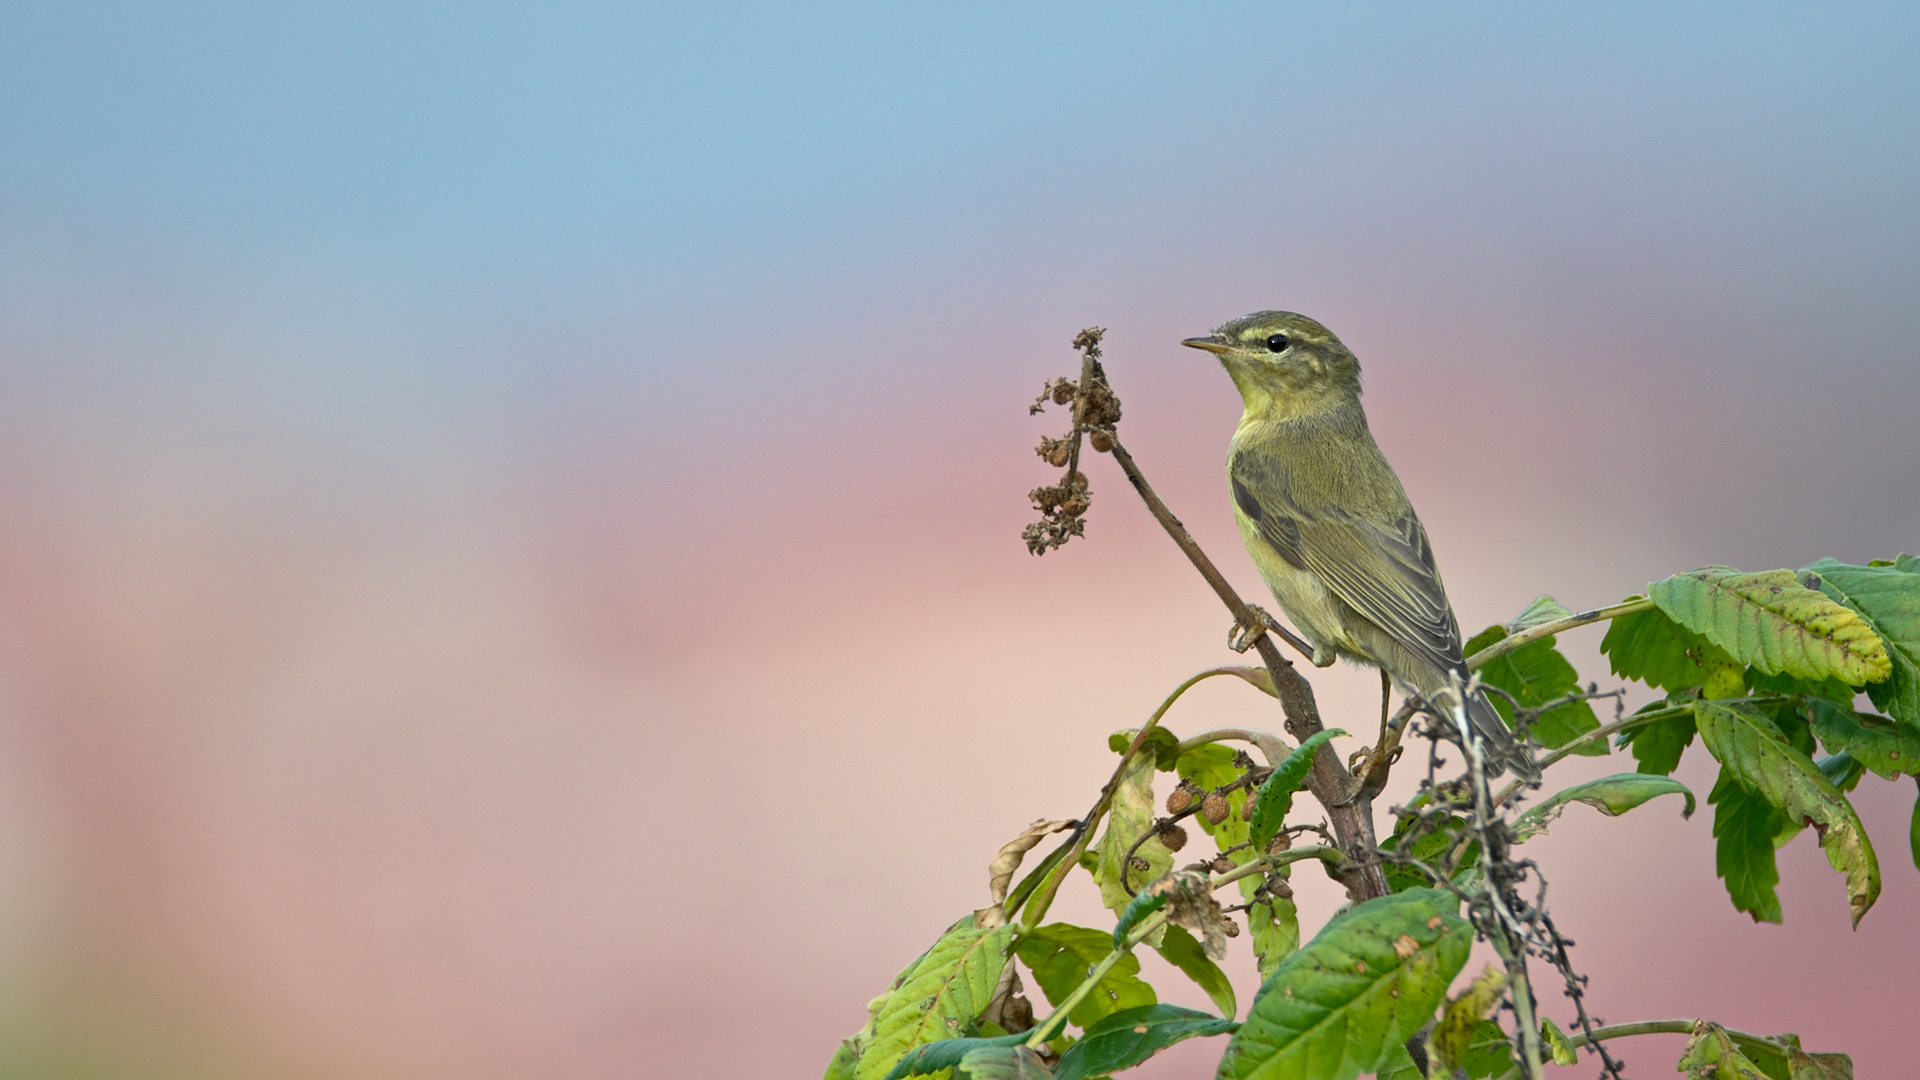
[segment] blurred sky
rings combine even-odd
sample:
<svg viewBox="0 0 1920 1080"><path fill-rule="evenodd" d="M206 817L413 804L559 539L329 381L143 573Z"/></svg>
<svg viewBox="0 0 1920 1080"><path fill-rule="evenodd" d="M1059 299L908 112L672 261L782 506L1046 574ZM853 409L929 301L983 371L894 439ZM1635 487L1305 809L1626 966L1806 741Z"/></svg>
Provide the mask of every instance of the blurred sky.
<svg viewBox="0 0 1920 1080"><path fill-rule="evenodd" d="M1104 735L1136 723L1187 673L1227 660L1225 614L1101 460L1088 539L1036 561L1017 540L1044 468L1029 448L1062 421L1025 415L1042 381L1074 370L1073 333L1103 324L1128 446L1247 597L1259 591L1231 523L1220 467L1238 403L1218 365L1176 342L1255 308L1288 307L1324 320L1362 357L1374 430L1424 517L1469 633L1547 593L1584 607L1704 562L1758 569L1920 550L1920 10L1911 5L1065 5L12 5L0 23L0 1075L423 1078L813 1075L896 970L984 895L986 861L1031 819L1080 814L1111 766ZM1615 822L1574 809L1536 854L1605 1018L1699 1015L1852 1053L1864 1078L1902 1069L1920 885L1904 840L1914 789L1867 778L1856 801L1880 849L1886 894L1851 934L1840 880L1806 836L1782 850L1784 928L1738 916L1713 875L1709 768L1687 763L1700 814L1657 803ZM1176 730L1280 718L1244 689L1207 684L1169 718ZM1376 708L1371 675L1338 669L1314 675L1329 720L1359 731ZM1145 1075L1203 1074L1218 1044L1181 1047ZM1665 1074L1678 1042L1621 1048L1637 1075ZM1564 641L1586 676L1606 674L1591 630ZM1302 878L1310 920L1340 898Z"/></svg>

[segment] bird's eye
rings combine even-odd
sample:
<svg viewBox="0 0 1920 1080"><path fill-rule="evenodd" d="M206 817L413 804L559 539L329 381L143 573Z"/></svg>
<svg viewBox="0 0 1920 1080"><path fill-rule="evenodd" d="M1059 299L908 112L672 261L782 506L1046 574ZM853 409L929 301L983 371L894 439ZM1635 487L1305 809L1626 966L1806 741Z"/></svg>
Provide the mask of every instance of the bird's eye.
<svg viewBox="0 0 1920 1080"><path fill-rule="evenodd" d="M1266 339L1266 344L1270 351L1276 353L1284 351L1289 347L1290 343L1289 339L1285 335L1275 334Z"/></svg>

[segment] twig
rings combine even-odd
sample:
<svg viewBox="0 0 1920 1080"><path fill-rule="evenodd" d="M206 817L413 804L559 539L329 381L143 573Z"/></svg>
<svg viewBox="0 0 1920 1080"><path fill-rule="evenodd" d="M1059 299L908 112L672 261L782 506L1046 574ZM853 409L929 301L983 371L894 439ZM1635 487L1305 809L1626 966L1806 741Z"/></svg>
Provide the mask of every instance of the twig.
<svg viewBox="0 0 1920 1080"><path fill-rule="evenodd" d="M1493 643L1467 658L1466 663L1469 669L1477 669L1489 661L1545 637L1556 635L1560 632L1652 608L1654 604L1651 599L1641 598L1602 608L1581 612L1562 619L1534 626Z"/></svg>

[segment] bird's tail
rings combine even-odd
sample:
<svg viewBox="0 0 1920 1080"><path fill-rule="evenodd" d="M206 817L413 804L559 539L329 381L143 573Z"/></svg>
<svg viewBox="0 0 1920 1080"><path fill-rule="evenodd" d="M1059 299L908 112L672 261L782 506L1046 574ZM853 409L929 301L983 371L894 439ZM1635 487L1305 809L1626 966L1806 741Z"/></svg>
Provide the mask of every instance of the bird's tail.
<svg viewBox="0 0 1920 1080"><path fill-rule="evenodd" d="M1523 745L1517 740L1484 691L1477 691L1470 696L1467 707L1468 719L1484 741L1489 763L1512 770L1516 776L1531 782L1541 779L1541 771Z"/></svg>

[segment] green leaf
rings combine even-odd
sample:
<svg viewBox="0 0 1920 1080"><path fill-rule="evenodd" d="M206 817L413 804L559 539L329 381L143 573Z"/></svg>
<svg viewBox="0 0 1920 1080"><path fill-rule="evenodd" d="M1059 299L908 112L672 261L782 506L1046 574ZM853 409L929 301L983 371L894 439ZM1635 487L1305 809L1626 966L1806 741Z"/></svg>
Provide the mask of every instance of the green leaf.
<svg viewBox="0 0 1920 1080"><path fill-rule="evenodd" d="M972 1049L961 1058L959 1072L972 1080L1050 1080L1053 1076L1037 1052L1023 1044L1009 1047L988 1046Z"/></svg>
<svg viewBox="0 0 1920 1080"><path fill-rule="evenodd" d="M1307 738L1282 761L1259 787L1251 822L1251 837L1255 853L1264 852L1267 844L1284 825L1286 814L1290 811L1293 795L1304 786L1315 754L1321 746L1334 737L1347 734L1343 729L1333 728L1320 731Z"/></svg>
<svg viewBox="0 0 1920 1080"><path fill-rule="evenodd" d="M1361 1072L1373 1072L1392 1060L1392 1053L1430 1019L1468 955L1474 937L1471 925L1454 914L1459 901L1451 894L1441 890L1413 890L1360 903L1330 921L1310 943L1286 959L1262 987L1242 1025L1230 1041L1217 1074L1223 1080L1351 1080Z"/></svg>
<svg viewBox="0 0 1920 1080"><path fill-rule="evenodd" d="M1849 706L1860 691L1835 678L1817 681L1801 679L1787 674L1769 675L1749 667L1746 674L1747 686L1752 692L1816 697Z"/></svg>
<svg viewBox="0 0 1920 1080"><path fill-rule="evenodd" d="M1138 1065L1161 1050L1185 1039L1230 1033L1239 1027L1232 1020L1173 1005L1162 1004L1117 1012L1087 1029L1082 1038L1062 1055L1054 1074L1057 1080L1078 1080L1110 1074Z"/></svg>
<svg viewBox="0 0 1920 1080"><path fill-rule="evenodd" d="M1516 619L1508 623L1505 628L1509 634L1517 634L1533 627L1570 617L1573 613L1548 595L1542 595L1534 600Z"/></svg>
<svg viewBox="0 0 1920 1080"><path fill-rule="evenodd" d="M1428 1080L1426 1074L1416 1066L1403 1045L1390 1052L1386 1061L1375 1074L1377 1080Z"/></svg>
<svg viewBox="0 0 1920 1080"><path fill-rule="evenodd" d="M1821 832L1820 845L1826 852L1831 865L1845 875L1852 921L1855 926L1877 898L1880 890L1880 871L1868 835L1847 798L1806 755L1792 748L1765 718L1749 710L1708 701L1695 702L1695 719L1705 745L1736 777L1782 811L1791 825L1812 825Z"/></svg>
<svg viewBox="0 0 1920 1080"><path fill-rule="evenodd" d="M1823 773L1836 788L1844 792L1850 792L1856 788L1859 780L1865 771L1864 766L1844 751L1819 759L1816 763Z"/></svg>
<svg viewBox="0 0 1920 1080"><path fill-rule="evenodd" d="M1194 748L1179 757L1175 770L1181 778L1209 791L1228 785L1242 776L1246 770L1236 763L1238 755L1234 749L1218 743L1208 743ZM1242 788L1228 793L1230 812L1224 820L1216 825L1208 821L1204 815L1196 815L1191 819L1224 850L1245 843L1248 836L1248 826L1242 814L1245 801L1252 797L1252 792ZM1232 855L1237 864L1249 861L1258 854L1246 848Z"/></svg>
<svg viewBox="0 0 1920 1080"><path fill-rule="evenodd" d="M1164 771L1173 767L1176 752L1180 739L1165 728L1157 725L1149 731L1140 751L1140 756L1151 759L1157 768ZM1117 754L1125 753L1138 733L1138 729L1125 729L1112 733L1109 737L1109 748Z"/></svg>
<svg viewBox="0 0 1920 1080"><path fill-rule="evenodd" d="M1744 688L1744 666L1708 639L1684 627L1656 608L1637 612L1613 619L1599 649L1608 656L1612 672L1623 678L1636 679L1654 687L1674 691L1700 686L1708 697L1739 697Z"/></svg>
<svg viewBox="0 0 1920 1080"><path fill-rule="evenodd" d="M1916 868L1920 868L1920 797L1917 797L1910 825L1910 849ZM1915 779L1920 784L1920 776Z"/></svg>
<svg viewBox="0 0 1920 1080"><path fill-rule="evenodd" d="M828 1064L823 1080L852 1080L860 1055L860 1043L857 1037L843 1041Z"/></svg>
<svg viewBox="0 0 1920 1080"><path fill-rule="evenodd" d="M1484 1036L1483 1025L1486 1015L1497 1007L1507 984L1506 973L1489 963L1481 975L1449 1003L1428 1036L1427 1047L1430 1058L1440 1064L1449 1073L1459 1070L1467 1071L1470 1077L1477 1075L1467 1066L1467 1058L1477 1036ZM1495 1024L1492 1029L1504 1040L1504 1034Z"/></svg>
<svg viewBox="0 0 1920 1080"><path fill-rule="evenodd" d="M1543 1043L1549 1051L1552 1064L1562 1066L1575 1065L1578 1061L1577 1052L1571 1041L1550 1018L1541 1017L1541 1035Z"/></svg>
<svg viewBox="0 0 1920 1080"><path fill-rule="evenodd" d="M1056 922L1032 930L1017 944L1017 954L1032 972L1049 1002L1057 1007L1084 981L1090 969L1112 952L1112 936L1107 932ZM1139 978L1140 960L1130 953L1119 960L1084 999L1068 1015L1069 1022L1084 1028L1119 1010L1155 1004L1158 999L1152 987Z"/></svg>
<svg viewBox="0 0 1920 1080"><path fill-rule="evenodd" d="M1161 956L1185 974L1204 990L1223 1015L1231 1019L1237 1012L1237 1002L1233 986L1224 971L1212 960L1206 956L1199 942L1185 928L1169 925L1162 941L1156 948Z"/></svg>
<svg viewBox="0 0 1920 1080"><path fill-rule="evenodd" d="M1555 647L1555 638L1549 635L1491 660L1477 670L1483 682L1511 694L1522 708L1532 709L1580 688L1576 670ZM1533 736L1546 747L1557 748L1600 726L1588 701L1577 701L1564 704L1539 715L1532 728ZM1475 636L1465 647L1467 657L1508 636L1507 627L1495 625ZM1510 728L1514 723L1514 705L1500 694L1490 694L1490 699ZM1603 756L1609 752L1604 742L1594 741L1574 753L1587 756Z"/></svg>
<svg viewBox="0 0 1920 1080"><path fill-rule="evenodd" d="M1467 826L1465 819L1454 815L1421 833L1410 848L1402 848L1417 819L1409 814L1401 818L1394 832L1382 846L1385 850L1404 853L1432 865L1453 851L1465 835ZM1393 893L1435 885L1421 870L1405 863L1386 861L1381 867ZM1468 839L1465 845L1451 861L1451 865L1440 865L1436 868L1446 872L1457 872L1459 868L1476 865L1480 850L1478 840Z"/></svg>
<svg viewBox="0 0 1920 1080"><path fill-rule="evenodd" d="M1901 774L1920 774L1920 732L1889 718L1858 713L1851 709L1825 700L1809 699L1808 708L1814 731L1830 753L1845 752L1884 779L1891 779Z"/></svg>
<svg viewBox="0 0 1920 1080"><path fill-rule="evenodd" d="M1853 686L1886 679L1891 669L1886 647L1868 622L1856 612L1804 584L1789 569L1750 574L1717 565L1677 575L1651 585L1649 596L1662 611L1691 630L1708 638L1737 660L1768 674L1784 673L1815 681L1834 677Z"/></svg>
<svg viewBox="0 0 1920 1080"><path fill-rule="evenodd" d="M1125 949L1127 935L1142 921L1165 906L1169 898L1163 894L1151 893L1143 889L1127 905L1121 912L1111 939L1113 949Z"/></svg>
<svg viewBox="0 0 1920 1080"><path fill-rule="evenodd" d="M1629 745L1637 763L1637 772L1650 775L1669 775L1677 766L1685 749L1695 740L1696 728L1693 715L1689 712L1663 718L1623 732L1619 738L1620 745ZM1668 708L1667 702L1654 702L1639 711L1645 712Z"/></svg>
<svg viewBox="0 0 1920 1080"><path fill-rule="evenodd" d="M1789 1072L1789 1080L1855 1080L1850 1056L1842 1053L1808 1053L1796 1046L1789 1046L1786 1053L1786 1060Z"/></svg>
<svg viewBox="0 0 1920 1080"><path fill-rule="evenodd" d="M1514 822L1512 840L1518 843L1546 831L1546 827L1561 813L1569 802L1578 801L1593 806L1608 816L1618 816L1660 795L1672 793L1682 794L1686 799L1682 817L1689 819L1695 808L1695 797L1686 786L1668 777L1637 773L1619 774L1591 781L1563 790L1523 814Z"/></svg>
<svg viewBox="0 0 1920 1080"><path fill-rule="evenodd" d="M1291 897L1273 896L1264 901L1252 903L1246 913L1261 980L1268 979L1284 960L1298 950L1300 943L1300 928L1296 903Z"/></svg>
<svg viewBox="0 0 1920 1080"><path fill-rule="evenodd" d="M1773 839L1785 823L1784 816L1763 797L1738 781L1729 769L1723 767L1708 800L1716 807L1713 834L1716 840L1716 875L1722 878L1736 909L1751 915L1756 922L1782 923L1783 915L1775 888L1779 881Z"/></svg>
<svg viewBox="0 0 1920 1080"><path fill-rule="evenodd" d="M1686 1073L1688 1080L1768 1080L1760 1067L1741 1053L1730 1036L1718 1025L1705 1021L1698 1021L1678 1063L1678 1069Z"/></svg>
<svg viewBox="0 0 1920 1080"><path fill-rule="evenodd" d="M872 1017L863 1051L853 1074L857 1080L875 1080L886 1075L895 1063L912 1048L956 1036L986 1008L998 984L1016 928L1010 925L987 930L976 929L969 917L958 922L896 980L895 987L871 1006Z"/></svg>
<svg viewBox="0 0 1920 1080"><path fill-rule="evenodd" d="M1890 565L1862 567L1852 566L1826 558L1805 568L1812 579L1806 582L1865 617L1886 646L1892 673L1886 681L1869 684L1865 689L1875 706L1901 721L1920 728L1920 559L1904 554Z"/></svg>
<svg viewBox="0 0 1920 1080"><path fill-rule="evenodd" d="M906 1077L928 1075L959 1066L964 1058L972 1051L985 1048L1008 1048L1018 1046L1026 1041L1027 1036L1025 1032L990 1038L967 1037L946 1039L916 1047L903 1056L886 1075L885 1080L902 1080Z"/></svg>
<svg viewBox="0 0 1920 1080"><path fill-rule="evenodd" d="M1122 882L1123 866L1136 841L1152 831L1155 815L1153 786L1154 759L1142 753L1129 761L1113 791L1104 834L1095 847L1097 859L1093 873L1101 891L1103 905L1118 914L1132 901L1133 895ZM1174 856L1157 837L1150 837L1134 851L1135 864L1126 871L1127 882L1135 891L1171 870Z"/></svg>

